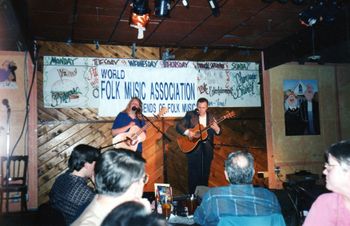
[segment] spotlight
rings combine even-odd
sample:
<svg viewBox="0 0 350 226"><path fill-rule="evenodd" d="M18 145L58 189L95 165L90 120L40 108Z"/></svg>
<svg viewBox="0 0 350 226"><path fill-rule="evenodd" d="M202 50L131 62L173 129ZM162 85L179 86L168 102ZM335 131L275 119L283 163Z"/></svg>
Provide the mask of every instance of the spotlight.
<svg viewBox="0 0 350 226"><path fill-rule="evenodd" d="M155 0L155 15L158 17L167 17L170 11L170 0Z"/></svg>
<svg viewBox="0 0 350 226"><path fill-rule="evenodd" d="M321 1L317 2L319 3L310 6L305 10L299 13L299 19L302 25L308 26L312 26L323 19L322 14L323 14L322 12L324 7L324 3Z"/></svg>
<svg viewBox="0 0 350 226"><path fill-rule="evenodd" d="M189 8L189 0L182 0L183 7L184 6L187 8Z"/></svg>
<svg viewBox="0 0 350 226"><path fill-rule="evenodd" d="M138 34L137 38L139 39L143 39L144 35L143 33L146 29L146 25L148 24L150 18L149 17L149 11L148 4L148 0L133 0L132 7L132 11L130 21L130 26L134 28L138 29Z"/></svg>
<svg viewBox="0 0 350 226"><path fill-rule="evenodd" d="M132 7L133 14L134 13L138 14L136 15L141 15L148 14L150 10L149 9L148 0L133 0Z"/></svg>
<svg viewBox="0 0 350 226"><path fill-rule="evenodd" d="M219 6L216 0L208 0L208 2L212 12L212 15L216 17L219 16L220 12L219 10Z"/></svg>
<svg viewBox="0 0 350 226"><path fill-rule="evenodd" d="M339 10L339 7L336 0L324 1L326 0L319 0L319 1L309 7L305 10L299 13L299 19L302 24L306 26L311 26L319 22L325 21L326 22L332 22L334 21Z"/></svg>
<svg viewBox="0 0 350 226"><path fill-rule="evenodd" d="M313 11L313 7L310 7L310 8L299 13L299 21L300 21L302 25L309 26L313 26L319 19L315 14Z"/></svg>

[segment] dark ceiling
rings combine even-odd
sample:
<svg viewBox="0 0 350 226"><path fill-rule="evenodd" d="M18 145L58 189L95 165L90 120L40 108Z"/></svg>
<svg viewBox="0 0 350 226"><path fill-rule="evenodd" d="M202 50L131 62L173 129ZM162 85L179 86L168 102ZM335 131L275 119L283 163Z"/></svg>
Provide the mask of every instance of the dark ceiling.
<svg viewBox="0 0 350 226"><path fill-rule="evenodd" d="M278 54L284 53L282 58L304 58L313 53L312 44L312 29L300 24L298 14L316 1L305 1L301 5L294 4L294 0L285 1L239 0L218 0L220 13L218 17L213 16L207 0L189 0L189 8L184 7L181 0L171 1L171 10L168 18L159 18L154 15L154 0L149 0L150 16L150 21L146 28L143 39L137 40L137 30L129 26L129 20L131 11L130 0L26 0L0 0L0 11L2 15L0 26L0 49L14 50L31 49L32 40L106 44L131 46L134 42L139 46L173 47L184 48L231 48L259 50L264 50L268 56L277 60L281 58ZM336 16L336 20L330 23L322 22L313 26L315 36L315 50L321 54L322 51L343 51L346 46L344 55L349 56L349 4L346 0L338 3L340 9ZM347 57L339 61L348 61ZM331 0L317 0L326 2Z"/></svg>

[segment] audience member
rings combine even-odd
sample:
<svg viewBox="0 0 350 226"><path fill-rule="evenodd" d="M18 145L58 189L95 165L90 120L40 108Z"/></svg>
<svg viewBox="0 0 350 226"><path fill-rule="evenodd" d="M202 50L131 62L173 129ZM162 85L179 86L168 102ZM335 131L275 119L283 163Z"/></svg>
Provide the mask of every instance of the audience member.
<svg viewBox="0 0 350 226"><path fill-rule="evenodd" d="M68 225L78 218L81 213L93 199L95 195L94 190L88 184L88 179L93 179L95 163L100 153L98 149L88 145L80 144L74 148L68 161L68 170L60 176L58 176L53 185L49 195L50 201L50 205L54 208L60 211L63 215L67 224Z"/></svg>
<svg viewBox="0 0 350 226"><path fill-rule="evenodd" d="M200 205L196 210L194 214L194 221L199 224L209 226L218 224L222 217L235 216L260 216L265 215L280 214L281 212L280 206L276 196L267 189L259 187L253 187L252 183L254 172L254 160L252 155L246 151L239 151L235 152L232 152L225 161L225 177L230 182L229 186L218 187L209 189L205 194ZM285 225L282 216L280 217L284 223L280 225Z"/></svg>
<svg viewBox="0 0 350 226"><path fill-rule="evenodd" d="M323 173L326 177L326 185L327 189L334 192L320 195L313 204L304 222L303 226L350 226L350 140L346 140L332 145L330 147L326 152L327 161Z"/></svg>
<svg viewBox="0 0 350 226"><path fill-rule="evenodd" d="M122 204L114 208L107 216L102 222L101 226L136 226L140 225L145 226L165 226L166 224L165 220L154 214L151 214L151 210L145 207L145 205L141 203L133 201L129 201Z"/></svg>
<svg viewBox="0 0 350 226"><path fill-rule="evenodd" d="M144 183L147 183L148 178L145 172L145 160L137 153L129 150L117 149L112 149L103 153L96 163L95 170L95 179L97 195L81 215L72 225L75 226L99 226L111 210L117 206L127 201L136 200L150 208L150 204L145 200L141 199L143 192Z"/></svg>

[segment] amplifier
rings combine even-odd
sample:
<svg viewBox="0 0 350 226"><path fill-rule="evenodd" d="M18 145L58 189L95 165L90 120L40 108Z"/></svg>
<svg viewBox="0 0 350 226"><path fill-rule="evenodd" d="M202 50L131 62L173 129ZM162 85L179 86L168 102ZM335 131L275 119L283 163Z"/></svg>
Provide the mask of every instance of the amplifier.
<svg viewBox="0 0 350 226"><path fill-rule="evenodd" d="M306 184L315 184L315 182L319 179L319 175L315 174L312 173L304 170L300 170L302 171L295 172L294 174L287 174L286 177L287 181L291 184L301 184L299 183Z"/></svg>

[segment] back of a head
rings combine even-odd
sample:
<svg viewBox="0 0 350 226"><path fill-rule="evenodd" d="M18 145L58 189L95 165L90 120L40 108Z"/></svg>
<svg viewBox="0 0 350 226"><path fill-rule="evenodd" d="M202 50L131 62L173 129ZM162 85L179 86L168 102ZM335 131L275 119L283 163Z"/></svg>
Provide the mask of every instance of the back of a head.
<svg viewBox="0 0 350 226"><path fill-rule="evenodd" d="M91 163L97 160L100 154L100 150L99 149L89 145L83 144L81 144L74 147L72 152L68 161L68 167L71 172L75 170L79 171L84 165L86 162Z"/></svg>
<svg viewBox="0 0 350 226"><path fill-rule="evenodd" d="M142 204L138 202L134 201L130 201L122 204L114 208L106 217L102 222L101 226L142 226L160 226L165 225L165 221L160 219L160 218L153 214L150 214Z"/></svg>
<svg viewBox="0 0 350 226"><path fill-rule="evenodd" d="M131 184L139 180L144 176L145 172L144 168L145 164L145 160L137 153L129 150L119 149L110 149L103 153L100 157L96 163L95 168L95 180L97 193L106 195L117 196L125 192L129 188Z"/></svg>
<svg viewBox="0 0 350 226"><path fill-rule="evenodd" d="M331 145L326 151L326 155L330 155L334 157L340 164L343 168L348 169L350 170L350 140L344 140L337 143Z"/></svg>
<svg viewBox="0 0 350 226"><path fill-rule="evenodd" d="M230 153L225 161L225 170L227 174L230 183L233 184L251 184L253 179L254 173L254 159L252 155L248 152L246 151L238 151Z"/></svg>

